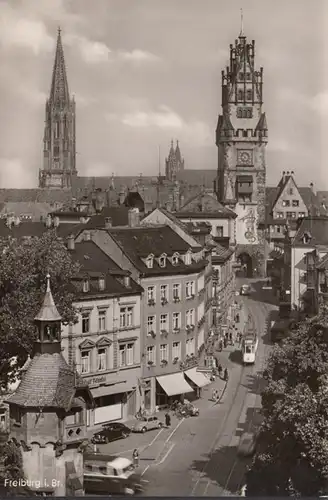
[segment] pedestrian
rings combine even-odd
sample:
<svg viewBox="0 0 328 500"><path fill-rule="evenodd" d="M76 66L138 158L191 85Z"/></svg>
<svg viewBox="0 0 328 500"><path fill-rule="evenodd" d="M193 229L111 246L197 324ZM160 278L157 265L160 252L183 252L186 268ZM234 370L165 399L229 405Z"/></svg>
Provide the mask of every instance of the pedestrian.
<svg viewBox="0 0 328 500"><path fill-rule="evenodd" d="M240 317L238 313L236 315L236 323L239 323L240 319Z"/></svg>
<svg viewBox="0 0 328 500"><path fill-rule="evenodd" d="M165 415L165 421L166 427L168 427L169 428L171 424L171 417L168 411Z"/></svg>
<svg viewBox="0 0 328 500"><path fill-rule="evenodd" d="M212 394L212 400L215 401L216 401L217 397L217 390L215 389L213 389Z"/></svg>
<svg viewBox="0 0 328 500"><path fill-rule="evenodd" d="M222 366L223 365L219 364L218 369L218 373L220 378L221 378L222 372Z"/></svg>
<svg viewBox="0 0 328 500"><path fill-rule="evenodd" d="M231 345L232 343L232 332L229 333L229 339Z"/></svg>
<svg viewBox="0 0 328 500"><path fill-rule="evenodd" d="M227 346L227 339L225 336L223 343L224 341L224 348L228 347Z"/></svg>
<svg viewBox="0 0 328 500"><path fill-rule="evenodd" d="M223 344L222 339L220 339L218 347L219 352L221 352L223 348Z"/></svg>
<svg viewBox="0 0 328 500"><path fill-rule="evenodd" d="M133 460L133 464L136 469L139 465L139 454L138 449L134 449L132 456Z"/></svg>

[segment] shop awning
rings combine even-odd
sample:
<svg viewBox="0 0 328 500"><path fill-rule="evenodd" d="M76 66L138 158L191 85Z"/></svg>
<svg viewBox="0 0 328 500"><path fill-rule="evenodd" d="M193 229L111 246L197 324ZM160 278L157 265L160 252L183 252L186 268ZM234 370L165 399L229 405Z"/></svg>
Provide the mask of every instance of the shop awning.
<svg viewBox="0 0 328 500"><path fill-rule="evenodd" d="M205 376L202 372L198 372L196 367L193 368L188 370L184 372L187 377L196 385L200 388L201 388L209 384L210 382L209 378Z"/></svg>
<svg viewBox="0 0 328 500"><path fill-rule="evenodd" d="M102 386L95 388L91 388L92 397L97 398L105 396L129 392L135 389L132 385L126 382L124 383L115 384L108 386Z"/></svg>
<svg viewBox="0 0 328 500"><path fill-rule="evenodd" d="M183 373L179 372L174 374L164 375L156 378L157 381L161 386L167 395L168 396L178 395L193 392L193 390L189 384L185 380Z"/></svg>

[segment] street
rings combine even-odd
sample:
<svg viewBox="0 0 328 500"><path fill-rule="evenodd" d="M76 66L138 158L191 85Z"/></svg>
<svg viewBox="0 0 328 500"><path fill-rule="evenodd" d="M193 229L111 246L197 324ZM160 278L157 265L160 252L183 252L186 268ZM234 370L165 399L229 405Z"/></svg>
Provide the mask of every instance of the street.
<svg viewBox="0 0 328 500"><path fill-rule="evenodd" d="M217 405L210 405L197 419L190 418L179 422L178 426L172 431L165 430L148 449L141 463L143 470L143 478L147 483L145 496L228 496L237 494L243 484L245 471L248 460L237 457L237 446L242 432L251 431L258 423L258 408L260 408L261 374L270 348L267 331L268 314L277 307L272 302L271 291L262 289L263 282L252 282L253 292L249 297L239 297L247 310L252 316L259 336L259 344L255 365L243 367L238 351L232 348L229 357L229 382L221 402Z"/></svg>

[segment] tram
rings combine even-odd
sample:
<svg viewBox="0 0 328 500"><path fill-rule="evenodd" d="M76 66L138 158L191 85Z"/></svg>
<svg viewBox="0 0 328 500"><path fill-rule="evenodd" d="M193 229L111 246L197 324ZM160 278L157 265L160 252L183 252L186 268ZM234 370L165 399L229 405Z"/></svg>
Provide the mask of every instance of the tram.
<svg viewBox="0 0 328 500"><path fill-rule="evenodd" d="M258 339L257 334L253 331L251 332L247 332L244 337L242 345L242 349L243 363L246 364L253 364L255 363L255 359L258 346Z"/></svg>

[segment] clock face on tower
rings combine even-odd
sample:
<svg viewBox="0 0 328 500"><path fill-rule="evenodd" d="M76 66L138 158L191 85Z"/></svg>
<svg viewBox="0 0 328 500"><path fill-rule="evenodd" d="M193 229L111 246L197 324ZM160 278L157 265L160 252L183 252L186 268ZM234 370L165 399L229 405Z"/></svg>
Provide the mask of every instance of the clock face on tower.
<svg viewBox="0 0 328 500"><path fill-rule="evenodd" d="M245 150L238 150L237 157L237 164L240 165L246 165L244 166L252 165L252 155L251 151Z"/></svg>

